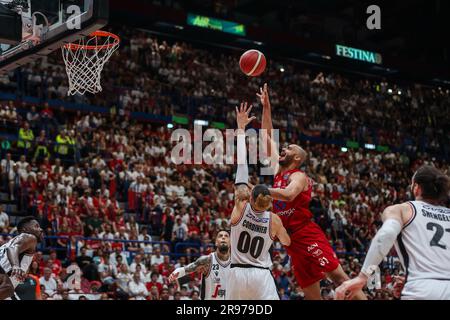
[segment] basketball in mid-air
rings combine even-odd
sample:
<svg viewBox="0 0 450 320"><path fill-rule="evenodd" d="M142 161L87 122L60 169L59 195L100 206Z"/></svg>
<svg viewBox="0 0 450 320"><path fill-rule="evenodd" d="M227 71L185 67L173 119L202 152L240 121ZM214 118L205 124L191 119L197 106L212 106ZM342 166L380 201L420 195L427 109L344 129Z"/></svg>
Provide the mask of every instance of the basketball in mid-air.
<svg viewBox="0 0 450 320"><path fill-rule="evenodd" d="M248 76L252 76L253 77L261 75L264 71L266 67L266 59L263 53L257 50L252 49L247 51L243 53L240 59L239 63L241 71Z"/></svg>

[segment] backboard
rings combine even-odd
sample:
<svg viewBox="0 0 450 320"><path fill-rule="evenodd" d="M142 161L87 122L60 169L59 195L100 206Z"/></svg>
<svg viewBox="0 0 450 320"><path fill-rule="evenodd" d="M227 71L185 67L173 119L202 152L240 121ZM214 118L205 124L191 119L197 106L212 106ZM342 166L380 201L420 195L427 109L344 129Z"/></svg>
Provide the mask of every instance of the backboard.
<svg viewBox="0 0 450 320"><path fill-rule="evenodd" d="M73 42L102 28L108 23L109 13L109 0L0 0L0 46L0 73L4 73L47 55L54 51L59 49L65 44Z"/></svg>

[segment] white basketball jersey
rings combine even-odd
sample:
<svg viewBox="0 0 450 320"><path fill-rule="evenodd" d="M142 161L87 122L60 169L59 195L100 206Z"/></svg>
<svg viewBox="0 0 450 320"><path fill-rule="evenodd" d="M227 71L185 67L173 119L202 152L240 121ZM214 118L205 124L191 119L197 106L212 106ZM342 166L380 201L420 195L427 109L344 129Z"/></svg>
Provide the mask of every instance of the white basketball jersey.
<svg viewBox="0 0 450 320"><path fill-rule="evenodd" d="M273 240L271 236L271 213L267 211L261 212L255 212L252 208L249 202L245 204L243 215L237 223L231 226L231 264L242 264L265 268L268 268L272 266L272 262L269 250L273 244Z"/></svg>
<svg viewBox="0 0 450 320"><path fill-rule="evenodd" d="M406 272L408 282L415 280L425 279L450 280L450 209L445 207L432 205L422 201L412 201L408 202L411 206L413 211L413 215L411 219L403 228L395 243L395 247Z"/></svg>
<svg viewBox="0 0 450 320"><path fill-rule="evenodd" d="M8 258L7 253L7 248L11 247L12 246L23 237L24 234L19 234L19 235L13 238L4 244L0 247L0 266L4 271L4 272L8 273L11 271L12 267ZM21 269L25 272L27 272L31 264L34 254L21 254L19 258L20 259L19 261Z"/></svg>
<svg viewBox="0 0 450 320"><path fill-rule="evenodd" d="M223 261L218 258L215 252L210 254L211 258L211 263L209 271L207 275L202 276L202 280L201 297L204 300L224 300L226 293L226 286L228 277L228 273L230 268L230 260L226 261Z"/></svg>

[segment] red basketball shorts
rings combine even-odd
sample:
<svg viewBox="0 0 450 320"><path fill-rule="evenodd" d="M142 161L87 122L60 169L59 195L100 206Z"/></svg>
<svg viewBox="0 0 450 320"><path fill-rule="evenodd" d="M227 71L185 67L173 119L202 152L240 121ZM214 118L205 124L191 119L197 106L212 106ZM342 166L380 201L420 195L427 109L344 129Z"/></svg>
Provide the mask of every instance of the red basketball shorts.
<svg viewBox="0 0 450 320"><path fill-rule="evenodd" d="M339 265L339 261L321 228L315 222L311 222L291 235L291 245L286 249L291 258L291 262L297 281L302 288L307 287L324 278L328 272L335 270Z"/></svg>

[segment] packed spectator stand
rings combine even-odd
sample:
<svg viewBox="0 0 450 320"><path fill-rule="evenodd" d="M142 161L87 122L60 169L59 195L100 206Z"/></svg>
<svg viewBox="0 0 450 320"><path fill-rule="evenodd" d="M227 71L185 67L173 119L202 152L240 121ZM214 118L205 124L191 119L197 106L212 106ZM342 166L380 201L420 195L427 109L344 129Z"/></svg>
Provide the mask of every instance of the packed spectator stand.
<svg viewBox="0 0 450 320"><path fill-rule="evenodd" d="M124 29L118 32L122 40L122 47L105 68L103 75L103 93L93 96L66 98L67 80L59 55L54 55L0 78L1 187L0 244L16 231L13 225L22 216L28 214L38 217L47 237L29 271L40 279L42 299L102 299L193 300L199 298L200 274L180 279L178 284L169 284L166 279L174 268L185 265L213 249L214 238L218 230L230 228L229 219L233 205L233 182L234 166L176 165L170 162L171 131L164 123L143 121L142 114L164 117L186 114L189 118L224 122L228 128L235 128L234 106L244 99L257 104L255 94L262 84L260 79L248 79L239 72L236 52L224 53L216 48L200 48L191 44L159 39L144 31ZM369 80L354 76L309 70L303 66L282 60L272 62L262 80L269 82L273 107L274 126L282 131L282 140L296 142L306 147L310 155L305 169L315 182L311 210L338 254L345 271L352 277L358 273L371 239L382 223L380 214L387 205L411 199L409 184L413 171L423 163L432 163L448 174L449 141L448 130L450 102L448 90L408 84L397 85L381 79ZM286 251L278 243L274 249L272 270L282 299L303 299L301 288L296 284ZM392 299L393 276L403 273L394 250L382 266L382 289L369 291L370 299ZM67 268L76 263L83 272L80 290L69 289ZM327 280L322 281L323 299L333 299L333 287ZM360 143L360 148L344 148L339 142L348 140ZM253 167L252 180L270 184L269 177L259 177ZM388 146L384 151L365 149L364 144Z"/></svg>

